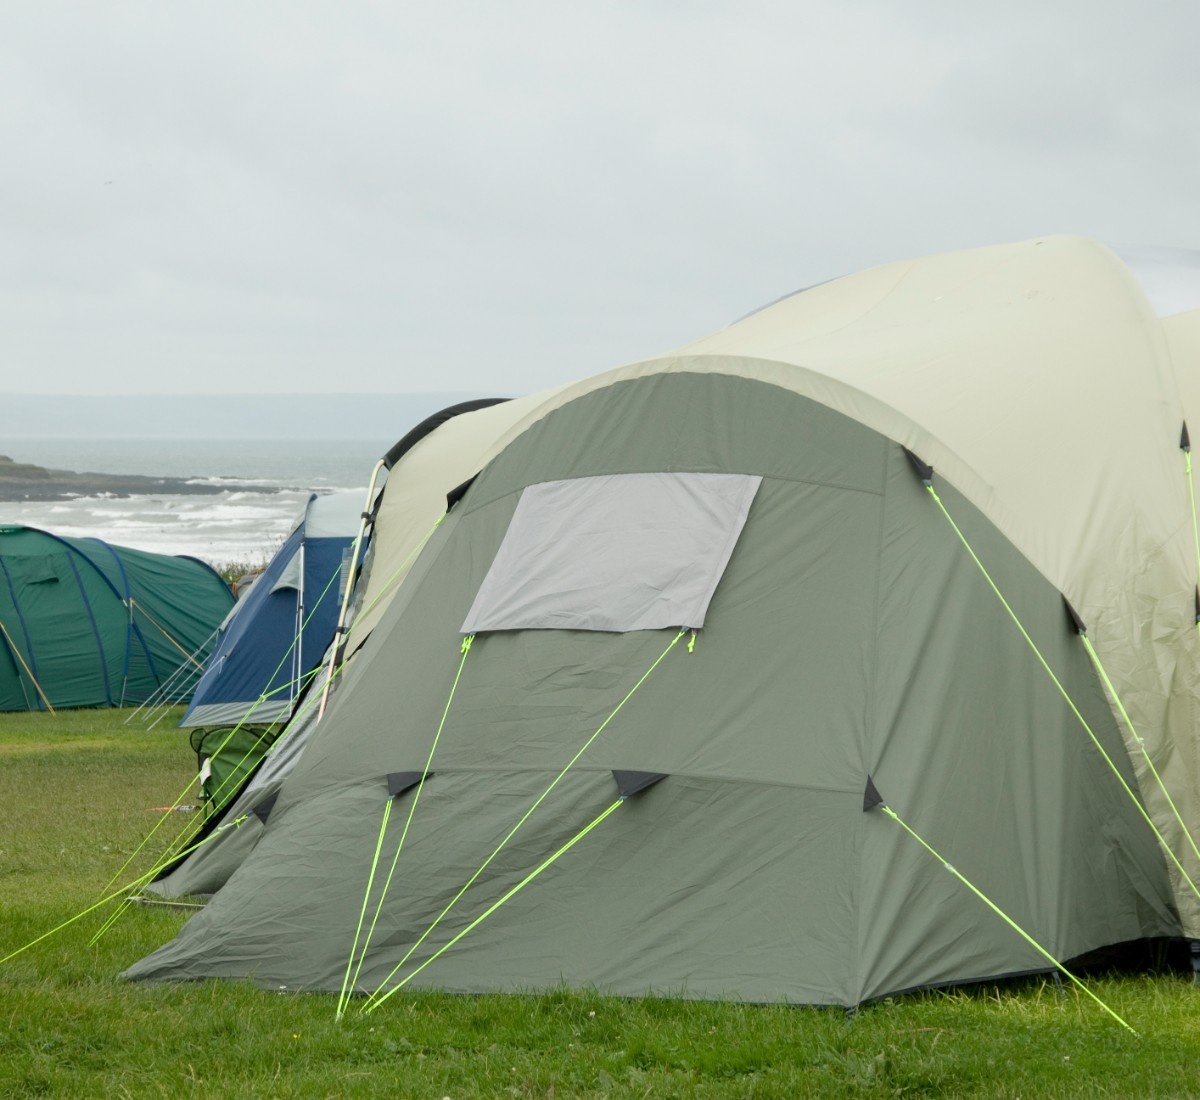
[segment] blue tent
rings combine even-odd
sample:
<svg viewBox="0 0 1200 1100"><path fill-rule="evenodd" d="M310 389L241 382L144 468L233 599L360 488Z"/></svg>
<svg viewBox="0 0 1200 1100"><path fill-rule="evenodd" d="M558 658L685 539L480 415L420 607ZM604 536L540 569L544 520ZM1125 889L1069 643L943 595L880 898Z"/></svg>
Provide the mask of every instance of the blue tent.
<svg viewBox="0 0 1200 1100"><path fill-rule="evenodd" d="M307 677L319 664L335 630L342 592L341 575L361 519L362 493L346 492L321 496L313 494L293 531L222 625L221 635L180 725L186 727L232 726L244 723L268 724L288 714Z"/></svg>

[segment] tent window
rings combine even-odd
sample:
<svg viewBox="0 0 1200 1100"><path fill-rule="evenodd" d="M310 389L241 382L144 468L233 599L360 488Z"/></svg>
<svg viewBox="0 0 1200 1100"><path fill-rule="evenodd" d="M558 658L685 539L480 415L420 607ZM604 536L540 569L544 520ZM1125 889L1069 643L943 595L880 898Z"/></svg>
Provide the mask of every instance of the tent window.
<svg viewBox="0 0 1200 1100"><path fill-rule="evenodd" d="M25 584L31 585L57 582L61 579L57 564L51 556L31 556L19 560L21 565L18 575Z"/></svg>
<svg viewBox="0 0 1200 1100"><path fill-rule="evenodd" d="M700 627L742 529L761 477L737 474L645 473L589 477L535 484L524 489L507 532L464 623L462 632L526 629L560 629L622 632L673 627Z"/></svg>
<svg viewBox="0 0 1200 1100"><path fill-rule="evenodd" d="M271 589L272 594L286 589L301 590L301 553L298 548L287 562Z"/></svg>

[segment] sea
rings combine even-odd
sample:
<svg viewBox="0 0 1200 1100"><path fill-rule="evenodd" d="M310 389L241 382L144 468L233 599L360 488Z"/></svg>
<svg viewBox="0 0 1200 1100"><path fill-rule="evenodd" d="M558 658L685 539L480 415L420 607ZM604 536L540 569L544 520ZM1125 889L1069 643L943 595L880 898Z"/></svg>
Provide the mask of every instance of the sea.
<svg viewBox="0 0 1200 1100"><path fill-rule="evenodd" d="M0 524L24 524L67 537L97 537L115 544L158 553L195 556L218 567L237 564L259 565L268 560L293 528L312 492L361 491L365 497L373 468L395 439L301 439L108 438L78 439L4 436L0 450L17 461L71 471L179 477L214 487L212 495L151 494L122 497L108 495L47 502L0 502Z"/></svg>

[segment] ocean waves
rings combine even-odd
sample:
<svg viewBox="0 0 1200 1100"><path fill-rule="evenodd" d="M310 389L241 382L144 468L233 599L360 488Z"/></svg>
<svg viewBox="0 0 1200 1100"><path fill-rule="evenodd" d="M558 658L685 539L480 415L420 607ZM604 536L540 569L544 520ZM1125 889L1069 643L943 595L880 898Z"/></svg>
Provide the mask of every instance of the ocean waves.
<svg viewBox="0 0 1200 1100"><path fill-rule="evenodd" d="M270 558L297 522L311 493L350 489L365 492L376 457L386 448L377 441L268 441L184 440L176 447L161 440L124 440L116 441L12 440L4 442L15 458L54 468L179 477L210 490L183 495L166 492L123 495L109 493L43 501L0 501L0 523L33 526L64 537L94 537L125 546L160 553L198 557L217 566L263 563Z"/></svg>
<svg viewBox="0 0 1200 1100"><path fill-rule="evenodd" d="M105 496L50 502L15 502L2 505L4 521L40 528L65 537L97 537L109 542L158 553L196 556L217 566L240 563L256 565L267 561L294 527L311 493L306 489L282 489L275 492L226 491L203 496L150 495L120 498Z"/></svg>

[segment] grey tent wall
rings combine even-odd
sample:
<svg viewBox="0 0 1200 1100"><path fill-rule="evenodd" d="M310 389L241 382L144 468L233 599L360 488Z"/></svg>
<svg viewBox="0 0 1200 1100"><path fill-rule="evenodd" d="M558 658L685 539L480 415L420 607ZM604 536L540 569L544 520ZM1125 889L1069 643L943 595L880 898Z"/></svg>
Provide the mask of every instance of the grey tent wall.
<svg viewBox="0 0 1200 1100"><path fill-rule="evenodd" d="M760 474L764 479L692 654L680 646L642 687L409 965L425 959L613 799L612 768L667 774L414 980L413 985L467 991L589 985L613 992L851 1005L898 990L1043 968L1046 962L882 814L862 810L866 781L1060 959L1120 941L1178 931L1165 864L1157 844L921 486L900 446L815 402L742 377L678 374L618 383L565 406L526 431L484 471L429 544L290 778L253 853L177 939L129 970L130 978L247 977L271 987L339 989L391 772L422 769L460 661L458 629L528 483L595 474L676 470ZM481 635L470 654L400 865L404 883L386 905L361 984L372 989L661 652L670 632L599 633L532 630ZM1132 779L1118 730L1095 675L1065 622L1058 593L949 485L938 489L1108 750Z"/></svg>

